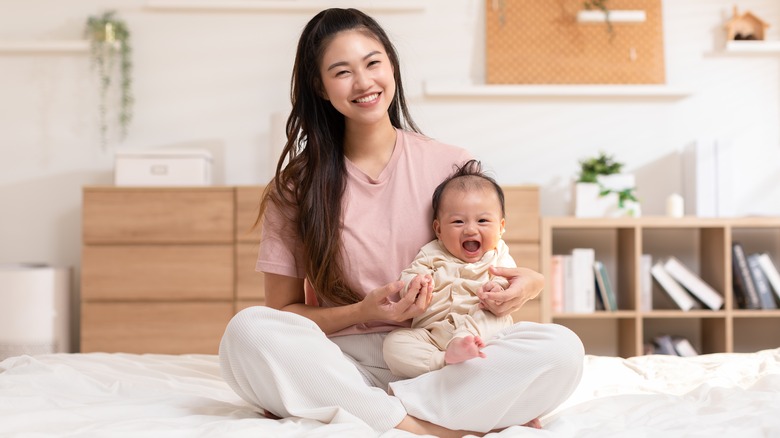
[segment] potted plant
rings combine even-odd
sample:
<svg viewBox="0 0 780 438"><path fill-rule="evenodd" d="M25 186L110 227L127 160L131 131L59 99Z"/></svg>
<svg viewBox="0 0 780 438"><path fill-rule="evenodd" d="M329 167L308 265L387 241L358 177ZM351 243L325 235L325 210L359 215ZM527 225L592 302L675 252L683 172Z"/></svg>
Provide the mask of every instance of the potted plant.
<svg viewBox="0 0 780 438"><path fill-rule="evenodd" d="M130 35L128 27L124 21L116 16L116 11L108 11L98 15L88 17L84 32L85 36L90 42L90 53L93 67L99 75L100 85L99 121L102 147L106 148L108 143L108 101L112 87L119 87L119 107L117 119L120 139L125 139L132 116L132 110L134 101L132 91L132 69Z"/></svg>
<svg viewBox="0 0 780 438"><path fill-rule="evenodd" d="M580 217L628 216L640 216L639 202L635 195L635 175L622 173L624 164L616 161L613 157L601 151L596 157L580 160L580 171L575 184L575 216Z"/></svg>

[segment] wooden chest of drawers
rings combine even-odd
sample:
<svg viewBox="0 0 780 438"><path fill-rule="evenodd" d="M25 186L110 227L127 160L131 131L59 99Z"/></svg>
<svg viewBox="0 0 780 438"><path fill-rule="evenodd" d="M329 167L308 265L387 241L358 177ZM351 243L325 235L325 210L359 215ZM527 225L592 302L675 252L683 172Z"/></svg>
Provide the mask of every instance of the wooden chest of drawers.
<svg viewBox="0 0 780 438"><path fill-rule="evenodd" d="M236 187L177 188L86 187L83 192L83 240L81 280L81 351L148 353L217 353L220 339L228 320L238 311L249 306L264 304L263 275L254 271L260 232L252 227L257 216L262 186L241 186ZM507 206L507 231L504 237L519 265L539 270L539 200L536 186L505 187ZM517 319L537 321L541 319L537 299L513 316Z"/></svg>

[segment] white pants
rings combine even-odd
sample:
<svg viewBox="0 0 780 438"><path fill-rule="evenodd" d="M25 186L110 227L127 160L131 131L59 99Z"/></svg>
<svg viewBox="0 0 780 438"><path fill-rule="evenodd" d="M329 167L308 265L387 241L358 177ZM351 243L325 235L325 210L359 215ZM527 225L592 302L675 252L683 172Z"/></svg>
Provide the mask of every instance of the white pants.
<svg viewBox="0 0 780 438"><path fill-rule="evenodd" d="M252 307L239 312L228 325L220 346L220 364L224 379L246 401L281 417L295 416L324 422L361 421L380 433L390 430L408 414L450 429L483 432L525 423L552 411L572 393L580 381L583 363L583 345L575 334L563 326L522 322L505 329L487 343L483 350L487 356L444 367L409 380L399 380L389 372L382 358L382 344L385 334L358 335L327 338L315 323L302 316L265 307ZM389 383L395 396L385 393Z"/></svg>

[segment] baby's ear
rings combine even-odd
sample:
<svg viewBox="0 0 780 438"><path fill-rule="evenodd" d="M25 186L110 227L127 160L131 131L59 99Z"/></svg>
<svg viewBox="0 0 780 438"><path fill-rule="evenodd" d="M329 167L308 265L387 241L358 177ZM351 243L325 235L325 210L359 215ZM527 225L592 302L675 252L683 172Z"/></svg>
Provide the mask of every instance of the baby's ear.
<svg viewBox="0 0 780 438"><path fill-rule="evenodd" d="M433 224L433 229L435 234L437 238L440 238L441 230L440 221L439 223L438 219L434 219Z"/></svg>

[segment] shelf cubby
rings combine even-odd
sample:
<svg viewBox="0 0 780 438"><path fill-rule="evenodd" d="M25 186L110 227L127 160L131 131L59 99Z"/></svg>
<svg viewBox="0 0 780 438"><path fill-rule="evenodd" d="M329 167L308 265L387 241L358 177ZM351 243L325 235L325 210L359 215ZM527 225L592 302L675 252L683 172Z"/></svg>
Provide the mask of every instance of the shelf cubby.
<svg viewBox="0 0 780 438"><path fill-rule="evenodd" d="M780 333L776 329L780 323L780 310L739 310L733 296L731 256L732 241L741 241L747 253L766 252L776 261L780 259L780 218L699 218L691 217L595 218L547 217L542 219L541 236L541 263L548 291L551 285L550 272L552 255L570 253L573 248L594 248L597 259L605 263L612 283L616 288L620 310L615 312L598 311L582 314L553 312L550 294L543 292L541 301L543 321L563 324L579 334L588 354L603 354L627 357L643 354L645 344L651 343L654 338L663 334L685 336L700 353L743 352L780 346ZM651 310L642 310L641 256L648 253L654 262L674 256L724 297L722 309L714 310L706 308L685 311L679 310L653 280L653 306Z"/></svg>

